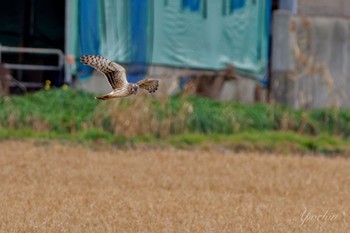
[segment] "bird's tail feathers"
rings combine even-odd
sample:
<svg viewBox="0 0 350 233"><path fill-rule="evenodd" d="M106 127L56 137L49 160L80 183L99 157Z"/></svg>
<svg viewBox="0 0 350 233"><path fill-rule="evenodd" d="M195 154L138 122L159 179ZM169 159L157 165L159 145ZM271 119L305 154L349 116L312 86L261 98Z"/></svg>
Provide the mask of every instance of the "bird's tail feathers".
<svg viewBox="0 0 350 233"><path fill-rule="evenodd" d="M112 98L108 93L107 95L99 96L95 97L95 99L103 100L107 100Z"/></svg>

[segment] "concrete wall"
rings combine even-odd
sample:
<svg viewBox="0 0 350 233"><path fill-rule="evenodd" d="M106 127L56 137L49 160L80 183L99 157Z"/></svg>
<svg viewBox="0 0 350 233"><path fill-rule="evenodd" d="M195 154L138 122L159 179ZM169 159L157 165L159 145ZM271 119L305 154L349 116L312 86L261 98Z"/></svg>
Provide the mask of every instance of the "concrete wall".
<svg viewBox="0 0 350 233"><path fill-rule="evenodd" d="M297 13L302 15L313 16L321 16L342 17L350 17L350 1L348 0L298 0L298 8Z"/></svg>
<svg viewBox="0 0 350 233"><path fill-rule="evenodd" d="M317 16L340 17L350 17L350 0L278 0L279 9L287 10L293 13L293 14L309 16Z"/></svg>
<svg viewBox="0 0 350 233"><path fill-rule="evenodd" d="M336 107L350 107L350 20L342 18L310 17L294 16L286 11L275 11L273 18L272 67L272 85L271 98L278 103L283 103L294 108L313 108Z"/></svg>
<svg viewBox="0 0 350 233"><path fill-rule="evenodd" d="M257 94L256 90L258 85L255 79L245 78L241 77L243 78L239 78L236 80L229 80L224 83L219 99L221 100L238 102L246 104L251 104L257 101L262 102L266 102L266 92L262 91Z"/></svg>

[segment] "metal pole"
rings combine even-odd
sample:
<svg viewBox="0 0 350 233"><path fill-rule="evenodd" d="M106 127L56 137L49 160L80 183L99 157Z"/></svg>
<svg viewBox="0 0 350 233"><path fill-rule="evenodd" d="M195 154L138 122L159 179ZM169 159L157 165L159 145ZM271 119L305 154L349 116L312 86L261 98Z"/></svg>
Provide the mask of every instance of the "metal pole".
<svg viewBox="0 0 350 233"><path fill-rule="evenodd" d="M71 2L70 0L66 0L65 3L65 50L64 54L67 55L67 53L69 50L69 40L70 34L69 36L69 31L71 20L71 16L70 11L71 11L69 2ZM64 57L64 61L65 83L67 83L69 85L73 84L72 83L72 76L70 70L70 65L68 64L66 59Z"/></svg>

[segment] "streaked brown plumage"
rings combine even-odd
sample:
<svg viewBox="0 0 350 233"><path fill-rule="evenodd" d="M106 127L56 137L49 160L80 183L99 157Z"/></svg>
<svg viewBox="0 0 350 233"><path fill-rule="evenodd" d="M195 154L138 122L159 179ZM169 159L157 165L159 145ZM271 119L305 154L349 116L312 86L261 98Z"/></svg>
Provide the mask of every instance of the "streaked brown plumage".
<svg viewBox="0 0 350 233"><path fill-rule="evenodd" d="M159 81L151 79L145 79L140 81L136 83L130 83L127 81L125 69L120 65L101 56L97 55L85 55L80 58L81 62L94 68L99 71L105 75L113 90L109 93L105 95L96 97L96 98L101 100L105 100L113 98L117 98L126 97L137 93L139 87L140 88L147 90L151 93L156 91L159 85Z"/></svg>

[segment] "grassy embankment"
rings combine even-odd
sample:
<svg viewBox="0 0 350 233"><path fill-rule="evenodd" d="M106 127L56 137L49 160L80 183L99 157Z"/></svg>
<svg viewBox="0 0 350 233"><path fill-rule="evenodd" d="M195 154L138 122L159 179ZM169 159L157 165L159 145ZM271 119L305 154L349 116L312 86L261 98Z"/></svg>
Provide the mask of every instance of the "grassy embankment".
<svg viewBox="0 0 350 233"><path fill-rule="evenodd" d="M54 89L49 91L42 91L22 96L0 97L0 138L7 139L37 138L42 139L59 139L82 142L91 141L105 141L109 143L124 145L145 144L170 145L183 147L195 145L206 147L219 147L237 150L257 150L284 152L304 152L345 153L350 150L349 142L350 130L350 111L331 109L307 111L293 110L282 106L261 104L245 105L229 102L223 102L192 96L176 96L169 98L156 98L144 95L124 99L101 102L94 99L93 95L79 91L73 90Z"/></svg>

